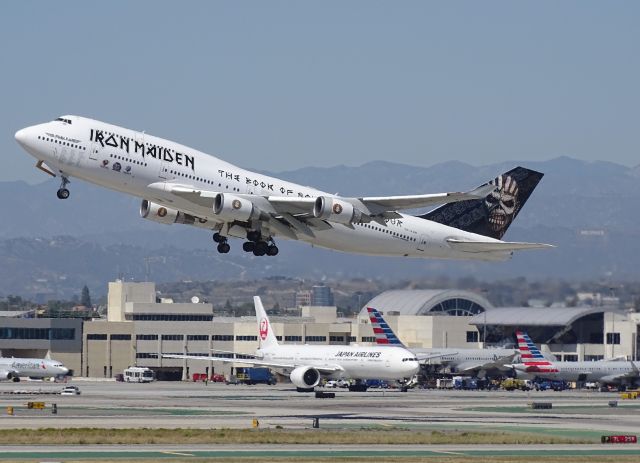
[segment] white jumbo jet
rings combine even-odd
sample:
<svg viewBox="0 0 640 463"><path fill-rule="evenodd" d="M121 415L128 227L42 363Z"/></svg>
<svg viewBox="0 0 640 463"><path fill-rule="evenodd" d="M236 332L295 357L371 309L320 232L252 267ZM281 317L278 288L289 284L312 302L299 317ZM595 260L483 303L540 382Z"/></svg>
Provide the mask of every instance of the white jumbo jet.
<svg viewBox="0 0 640 463"><path fill-rule="evenodd" d="M224 357L163 354L163 358L203 360L268 367L289 375L291 382L300 390L310 390L319 385L322 378L333 379L354 379L359 381L369 379L397 380L404 383L419 371L419 364L414 355L403 347L391 346L320 345L280 345L274 333L269 319L259 297L255 296L254 301L259 339L259 346L255 354L255 359L232 359Z"/></svg>
<svg viewBox="0 0 640 463"><path fill-rule="evenodd" d="M15 382L19 382L21 377L40 378L44 378L62 376L68 374L69 370L61 362L50 359L26 358L0 358L0 381L11 380Z"/></svg>
<svg viewBox="0 0 640 463"><path fill-rule="evenodd" d="M186 146L147 134L79 116L68 115L49 122L25 128L14 134L18 143L37 160L37 167L52 176L61 176L61 185L56 195L61 199L69 198L69 178L74 177L142 199L140 213L143 218L165 224L179 223L211 230L219 253L230 252L229 237L244 239L243 250L257 256L278 254L275 237L307 242L313 245L346 252L373 255L500 261L509 259L514 250L552 247L544 244L500 241L503 235L543 175L520 166L469 192L381 197L342 197L246 170ZM429 207L440 204L444 206L421 216L403 214L397 211Z"/></svg>

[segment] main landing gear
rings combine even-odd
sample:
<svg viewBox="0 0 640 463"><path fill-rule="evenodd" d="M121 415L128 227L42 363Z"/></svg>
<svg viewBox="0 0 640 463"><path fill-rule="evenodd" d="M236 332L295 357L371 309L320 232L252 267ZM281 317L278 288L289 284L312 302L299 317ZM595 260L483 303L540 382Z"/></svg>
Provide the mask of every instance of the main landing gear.
<svg viewBox="0 0 640 463"><path fill-rule="evenodd" d="M273 238L264 239L260 233L256 231L249 231L247 234L247 239L250 240L243 243L243 250L248 253L250 252L257 256L275 256L278 254L279 250L274 241ZM230 251L230 246L226 237L216 232L213 236L213 241L218 243L217 247L218 253L225 254Z"/></svg>
<svg viewBox="0 0 640 463"><path fill-rule="evenodd" d="M243 250L246 252L252 252L256 256L262 256L266 255L271 256L276 256L279 252L278 248L275 244L273 238L269 238L266 242L258 231L250 231L246 233L248 241L243 244Z"/></svg>
<svg viewBox="0 0 640 463"><path fill-rule="evenodd" d="M227 241L227 238L223 236L216 232L213 236L213 241L219 244L217 246L217 251L222 254L227 254L230 250L230 246Z"/></svg>
<svg viewBox="0 0 640 463"><path fill-rule="evenodd" d="M70 196L70 192L69 191L66 187L70 182L68 178L62 175L61 179L62 179L60 188L58 189L57 193L57 197L60 199L66 199Z"/></svg>

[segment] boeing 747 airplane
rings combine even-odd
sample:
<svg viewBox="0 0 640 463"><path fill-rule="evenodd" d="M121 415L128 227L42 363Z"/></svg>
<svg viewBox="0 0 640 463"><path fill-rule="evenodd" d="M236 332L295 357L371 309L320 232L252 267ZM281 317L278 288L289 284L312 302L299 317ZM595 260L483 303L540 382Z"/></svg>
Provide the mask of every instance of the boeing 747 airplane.
<svg viewBox="0 0 640 463"><path fill-rule="evenodd" d="M380 197L343 197L246 170L186 146L150 135L83 117L70 115L19 130L15 135L17 142L38 161L36 167L52 176L59 176L62 182L56 195L61 199L68 199L70 178L74 177L142 199L140 213L143 218L165 224L183 224L211 230L219 253L229 253L229 237L245 240L242 249L257 256L278 254L275 237L302 241L313 245L346 252L373 255L500 261L508 259L515 250L552 247L545 244L501 241L502 237L542 177L541 173L518 167L469 192ZM424 215L412 216L398 211L436 206L442 206Z"/></svg>

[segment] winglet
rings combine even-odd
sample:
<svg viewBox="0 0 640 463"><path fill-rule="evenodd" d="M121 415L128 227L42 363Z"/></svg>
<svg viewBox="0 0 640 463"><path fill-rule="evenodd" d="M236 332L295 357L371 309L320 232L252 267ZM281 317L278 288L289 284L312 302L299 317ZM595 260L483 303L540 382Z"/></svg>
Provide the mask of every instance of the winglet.
<svg viewBox="0 0 640 463"><path fill-rule="evenodd" d="M254 296L254 305L255 307L260 349L270 348L278 345L278 341L273 332L270 321L259 296Z"/></svg>

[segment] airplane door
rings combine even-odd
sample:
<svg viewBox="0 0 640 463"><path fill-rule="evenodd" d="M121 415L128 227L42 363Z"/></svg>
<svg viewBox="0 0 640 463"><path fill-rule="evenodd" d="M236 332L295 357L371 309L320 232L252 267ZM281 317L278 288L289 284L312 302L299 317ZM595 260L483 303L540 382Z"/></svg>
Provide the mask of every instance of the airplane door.
<svg viewBox="0 0 640 463"><path fill-rule="evenodd" d="M99 155L100 150L100 146L97 142L92 142L91 145L89 153L89 159L92 160L97 160Z"/></svg>
<svg viewBox="0 0 640 463"><path fill-rule="evenodd" d="M420 235L420 236L417 243L417 250L422 251L424 251L427 246L428 241L428 237L425 235Z"/></svg>

